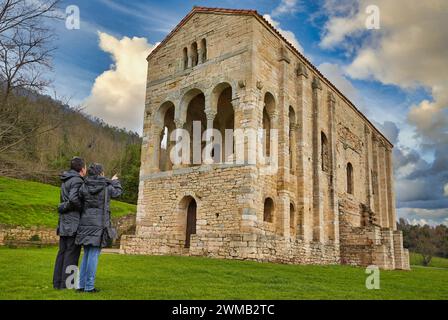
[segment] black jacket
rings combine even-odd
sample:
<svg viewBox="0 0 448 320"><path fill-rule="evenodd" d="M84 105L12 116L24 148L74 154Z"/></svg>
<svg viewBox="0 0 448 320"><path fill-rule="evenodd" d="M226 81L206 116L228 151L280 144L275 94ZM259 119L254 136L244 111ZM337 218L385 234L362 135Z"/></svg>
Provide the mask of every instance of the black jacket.
<svg viewBox="0 0 448 320"><path fill-rule="evenodd" d="M111 198L116 198L120 196L122 192L122 188L119 180L110 180L100 176L90 176L85 179L85 182L79 191L79 196L83 204L83 209L79 226L76 238L76 244L81 245L88 245L100 247L104 247L106 245L103 240L103 234L107 228L111 228L110 207L110 202ZM105 191L107 187L107 197L105 200Z"/></svg>
<svg viewBox="0 0 448 320"><path fill-rule="evenodd" d="M78 228L80 217L80 213L82 209L79 197L79 190L84 182L84 180L76 170L70 170L63 173L60 177L62 182L61 187L60 199L61 203L58 207L59 217L57 232L58 235L63 236L74 236Z"/></svg>

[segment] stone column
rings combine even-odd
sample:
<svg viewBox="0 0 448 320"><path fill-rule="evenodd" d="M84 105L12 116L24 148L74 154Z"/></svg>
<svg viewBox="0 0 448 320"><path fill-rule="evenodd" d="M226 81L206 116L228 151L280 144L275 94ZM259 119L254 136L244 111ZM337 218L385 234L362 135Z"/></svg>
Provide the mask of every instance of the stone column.
<svg viewBox="0 0 448 320"><path fill-rule="evenodd" d="M297 152L298 148L297 143L297 137L296 139L298 129L298 125L296 123L292 124L289 130L290 134L289 135L289 141L290 147L289 145L290 153L290 173L292 174L296 174L297 168Z"/></svg>
<svg viewBox="0 0 448 320"><path fill-rule="evenodd" d="M287 95L288 69L290 62L288 51L286 47L282 47L280 53L280 68L279 98L278 105L276 107L279 117L279 122L277 127L278 131L278 145L279 163L278 182L279 190L287 190L287 179L290 167L289 146L289 105L287 99Z"/></svg>
<svg viewBox="0 0 448 320"><path fill-rule="evenodd" d="M283 169L280 165L281 158L284 157L278 145L280 141L276 141L278 142L277 147L276 145L272 143L272 134L270 134L269 137L271 141L269 143L270 152L269 161L269 165L272 166L277 166L278 168L278 173L283 176L281 173ZM270 128L279 132L279 126L280 128L279 119L279 114L276 109L275 111L269 112L268 111L268 115L270 119ZM275 149L277 149L277 152L275 152ZM274 156L277 154L277 158ZM278 178L278 182L280 179L282 178ZM279 133L280 137L281 133Z"/></svg>
<svg viewBox="0 0 448 320"><path fill-rule="evenodd" d="M321 102L322 87L320 81L317 77L314 77L312 84L313 95L312 96L312 149L313 185L313 240L320 242L324 240L323 215L322 197L320 183L320 168L319 135L319 109Z"/></svg>
<svg viewBox="0 0 448 320"><path fill-rule="evenodd" d="M392 150L391 146L386 146L386 167L387 181L388 201L389 211L388 209L389 217L389 227L393 229L393 230L397 230L395 202L394 184L393 173Z"/></svg>
<svg viewBox="0 0 448 320"><path fill-rule="evenodd" d="M204 62L203 60L203 56L204 50L202 47L199 47L198 50L198 64L200 64Z"/></svg>
<svg viewBox="0 0 448 320"><path fill-rule="evenodd" d="M174 122L177 130L178 129L183 129L184 127L185 122L184 121L179 119L175 119ZM176 139L174 148L176 148L176 146L180 139L182 135L181 132L177 131L176 132ZM175 170L186 166L186 164L182 164L182 163L180 164L173 164L173 170ZM188 152L188 157L190 157L190 152ZM185 155L182 155L182 157L183 159ZM181 138L184 139L185 137ZM191 146L190 147L191 149ZM191 162L191 159L190 160Z"/></svg>
<svg viewBox="0 0 448 320"><path fill-rule="evenodd" d="M151 157L153 152L150 145L151 144L152 134L151 127L152 123L151 118L152 114L151 113L151 107L147 101L145 108L145 116L143 126L142 144L141 149L141 157L140 176L143 176L147 174L152 166L152 159Z"/></svg>
<svg viewBox="0 0 448 320"><path fill-rule="evenodd" d="M290 238L290 199L289 192L285 190L280 190L279 193L279 198L280 200L278 213L277 228L278 233L286 238Z"/></svg>
<svg viewBox="0 0 448 320"><path fill-rule="evenodd" d="M153 125L151 129L152 134L151 134L148 151L150 158L149 172L147 173L151 173L161 171L159 170L160 152L160 143L161 145L160 136L163 129L160 125L154 124Z"/></svg>
<svg viewBox="0 0 448 320"><path fill-rule="evenodd" d="M257 111L263 108L260 102L260 89L248 88L244 85L239 88L245 88L245 90L240 92L237 100L233 103L235 115L235 129L240 131L251 130L255 133L259 126ZM259 232L258 219L257 214L259 207L259 202L258 195L250 189L245 193L241 194L237 194L237 201L244 204L244 208L242 211L241 227L240 228L241 232L246 232L254 234ZM242 150L244 156L251 153L255 155L260 150L257 150L257 145L250 145L246 139L244 140L235 140L235 152L240 152L237 150ZM260 183L255 165L253 169L254 174L250 176L252 183ZM235 160L237 160L236 153L235 155ZM260 221L263 221L262 216Z"/></svg>
<svg viewBox="0 0 448 320"><path fill-rule="evenodd" d="M256 138L256 134L259 127L259 120L257 112L263 108L259 90L247 88L245 92L241 92L238 98L234 104L234 108L235 118L234 122L236 133L240 136L234 136L235 153L234 157L237 164L242 158L247 163L250 157L254 156L256 162L257 160L257 153L261 152L261 149ZM247 139L242 139L241 135L243 135L247 132L254 132L255 145L251 145Z"/></svg>
<svg viewBox="0 0 448 320"><path fill-rule="evenodd" d="M381 212L382 226L385 228L389 228L388 207L389 209L388 200L388 190L387 181L388 181L386 169L386 153L385 146L384 142L380 140L379 153L379 188L380 202Z"/></svg>
<svg viewBox="0 0 448 320"><path fill-rule="evenodd" d="M370 138L369 140L370 134L370 130L366 124L365 123L364 130L365 151L364 155L365 167L364 165L365 171L365 185L366 199L365 197L366 204L370 209L371 205L371 188L370 167Z"/></svg>
<svg viewBox="0 0 448 320"><path fill-rule="evenodd" d="M337 177L336 168L336 147L335 104L336 100L333 94L329 93L328 97L329 119L328 126L329 138L330 172L329 178L330 184L330 200L329 207L330 215L329 213L326 223L329 225L328 232L329 230L328 239L335 242L339 242L339 221L338 206L336 192L336 181Z"/></svg>
<svg viewBox="0 0 448 320"><path fill-rule="evenodd" d="M372 177L373 181L373 194L374 192L373 200L375 216L379 225L382 226L382 214L380 202L380 191L379 176L380 166L379 168L378 140L376 134L372 132L372 151L373 167L374 177Z"/></svg>
<svg viewBox="0 0 448 320"><path fill-rule="evenodd" d="M308 170L309 163L305 154L305 150L308 150L308 139L305 139L305 124L308 124L307 117L309 104L309 100L307 98L307 93L310 86L308 82L308 71L306 67L303 63L299 63L296 70L297 78L297 102L298 102L296 115L297 123L297 133L298 139L296 144L297 154L296 166L297 186L297 193L296 214L298 218L301 217L298 221L297 232L297 238L309 241L313 237L311 229L313 225L313 214L310 209L311 201L308 191L309 189L307 185L311 182L306 176L310 170ZM305 225L310 227L305 230Z"/></svg>
<svg viewBox="0 0 448 320"><path fill-rule="evenodd" d="M188 63L187 67L190 68L194 67L193 66L193 58L194 56L192 50L190 50L192 49L188 50Z"/></svg>
<svg viewBox="0 0 448 320"><path fill-rule="evenodd" d="M213 123L217 113L216 111L211 109L206 109L208 110L205 110L207 122L207 124L206 129L207 127L206 136L206 144L208 144L210 140L213 136ZM214 159L208 155L206 155L206 158L202 161L206 164L212 164L214 161Z"/></svg>

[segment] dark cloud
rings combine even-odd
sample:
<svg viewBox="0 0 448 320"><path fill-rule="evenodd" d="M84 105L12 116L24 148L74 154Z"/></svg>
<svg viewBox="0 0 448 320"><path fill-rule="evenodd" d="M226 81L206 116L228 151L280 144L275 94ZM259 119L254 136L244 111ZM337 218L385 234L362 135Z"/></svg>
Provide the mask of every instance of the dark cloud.
<svg viewBox="0 0 448 320"><path fill-rule="evenodd" d="M405 208L409 213L411 209L413 214L410 220L428 219L428 214L435 210L441 215L441 219L432 219L432 221L443 221L443 218L448 218L448 198L445 193L444 188L448 181L448 148L444 148L440 145L435 146L434 160L430 163L423 159L421 155L417 150L408 148L400 145L399 137L400 131L398 127L394 122L387 121L377 126L395 146L393 151L394 161L395 186L397 206L402 213ZM427 216L418 216L423 213Z"/></svg>
<svg viewBox="0 0 448 320"><path fill-rule="evenodd" d="M395 145L396 144L398 140L399 130L398 126L393 122L391 121L386 121L381 124L378 124L379 128L381 131L387 138L391 143Z"/></svg>

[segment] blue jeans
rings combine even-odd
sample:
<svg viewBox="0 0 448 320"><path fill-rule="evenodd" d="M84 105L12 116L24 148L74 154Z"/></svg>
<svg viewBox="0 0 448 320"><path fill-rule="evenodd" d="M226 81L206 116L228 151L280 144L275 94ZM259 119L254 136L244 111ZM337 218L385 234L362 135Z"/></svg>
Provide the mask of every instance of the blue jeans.
<svg viewBox="0 0 448 320"><path fill-rule="evenodd" d="M94 286L99 256L101 251L101 247L88 246L84 246L84 254L82 260L80 271L79 288L86 290L84 291L89 291L94 289Z"/></svg>

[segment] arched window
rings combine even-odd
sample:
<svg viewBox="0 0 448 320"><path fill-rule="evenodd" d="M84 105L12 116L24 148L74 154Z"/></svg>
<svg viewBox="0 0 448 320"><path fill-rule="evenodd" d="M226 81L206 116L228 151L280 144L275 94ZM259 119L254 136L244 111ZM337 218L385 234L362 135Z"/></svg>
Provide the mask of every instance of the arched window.
<svg viewBox="0 0 448 320"><path fill-rule="evenodd" d="M185 94L191 97L187 107L186 122L185 126L186 130L188 130L190 138L190 164L193 166L202 164L202 151L206 145L204 141L198 140L200 141L194 140L195 137L193 133L194 131L194 126L197 125L201 133L201 138L207 126L207 121L205 111L205 96L200 90L196 89L192 89L189 93ZM195 148L195 146L200 146L200 148Z"/></svg>
<svg viewBox="0 0 448 320"><path fill-rule="evenodd" d="M346 172L347 170L347 193L352 194L353 194L353 168L351 163L349 162L347 165Z"/></svg>
<svg viewBox="0 0 448 320"><path fill-rule="evenodd" d="M263 152L264 156L269 157L270 155L270 135L271 123L270 118L267 112L265 107L263 110Z"/></svg>
<svg viewBox="0 0 448 320"><path fill-rule="evenodd" d="M291 172L294 172L295 164L295 156L294 152L295 152L297 146L295 145L294 130L295 122L296 122L294 109L290 105L289 110L289 150L290 166Z"/></svg>
<svg viewBox="0 0 448 320"><path fill-rule="evenodd" d="M200 43L201 53L201 62L204 63L207 59L207 51L206 40L207 39L203 38Z"/></svg>
<svg viewBox="0 0 448 320"><path fill-rule="evenodd" d="M295 218L295 209L293 203L290 203L290 224L291 234L294 234L295 230L296 223Z"/></svg>
<svg viewBox="0 0 448 320"><path fill-rule="evenodd" d="M321 161L322 171L327 172L329 171L329 158L328 141L326 136L324 132L321 132Z"/></svg>
<svg viewBox="0 0 448 320"><path fill-rule="evenodd" d="M191 46L191 51L192 67L193 67L197 66L198 62L198 46L196 42L193 42Z"/></svg>
<svg viewBox="0 0 448 320"><path fill-rule="evenodd" d="M158 122L162 129L159 133L160 134L159 138L158 153L158 165L160 170L163 171L172 170L172 164L170 158L170 152L174 144L170 140L170 136L175 128L174 117L174 110L175 108L172 102L168 101L163 104L159 109L156 118L156 122Z"/></svg>
<svg viewBox="0 0 448 320"><path fill-rule="evenodd" d="M187 69L188 67L188 51L187 47L184 47L183 52L183 69Z"/></svg>
<svg viewBox="0 0 448 320"><path fill-rule="evenodd" d="M270 133L270 129L272 128L271 113L272 115L275 111L275 100L272 94L268 92L265 95L264 99L263 118L263 153L265 157L269 157L270 155L270 138L271 140Z"/></svg>
<svg viewBox="0 0 448 320"><path fill-rule="evenodd" d="M213 93L213 104L216 104L217 113L213 122L213 128L217 130L221 133L220 143L214 138L216 144L213 150L214 152L214 161L215 163L231 161L233 159L234 149L234 143L233 139L227 140L226 133L226 129L234 130L234 111L232 103L232 87L227 83L221 83L214 88Z"/></svg>
<svg viewBox="0 0 448 320"><path fill-rule="evenodd" d="M273 218L274 204L272 199L270 198L266 198L264 202L264 215L263 220L266 222L273 222Z"/></svg>

